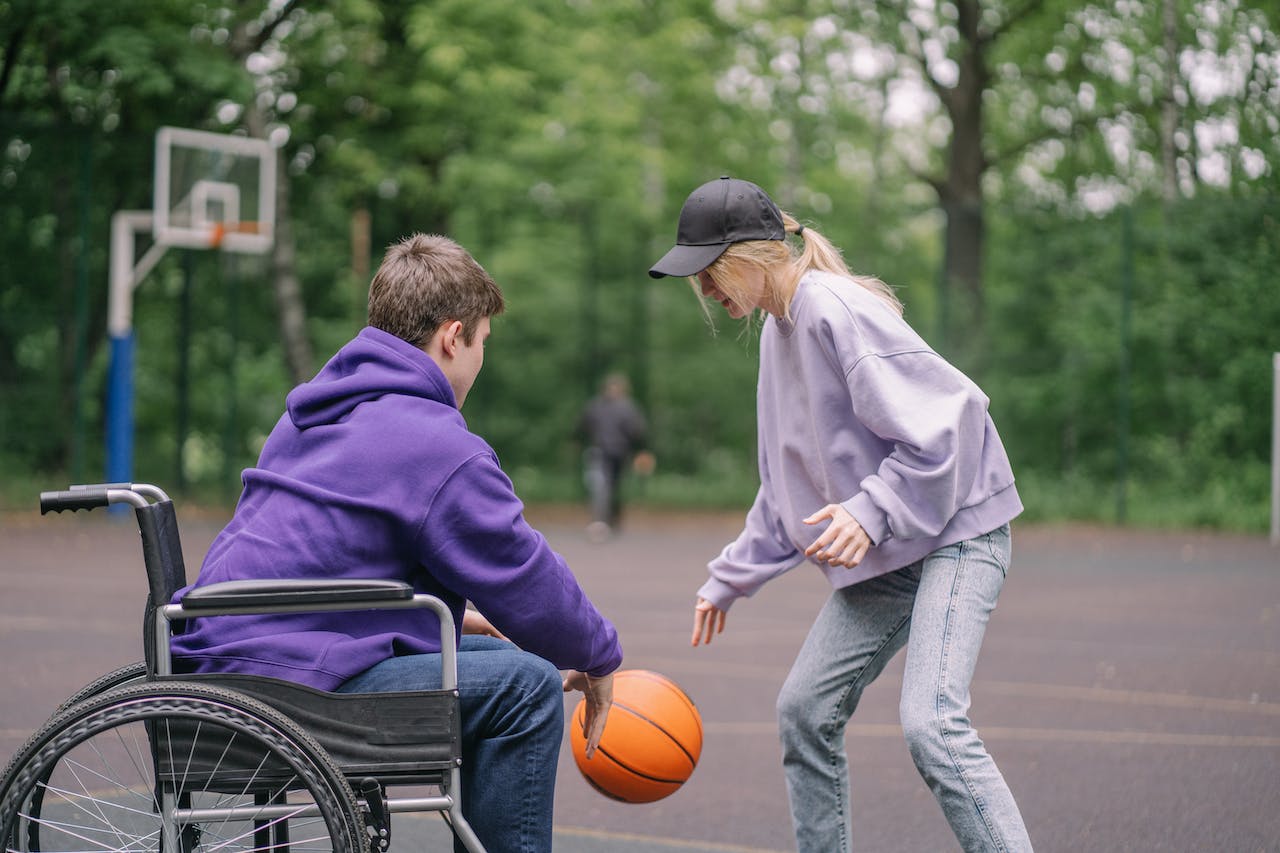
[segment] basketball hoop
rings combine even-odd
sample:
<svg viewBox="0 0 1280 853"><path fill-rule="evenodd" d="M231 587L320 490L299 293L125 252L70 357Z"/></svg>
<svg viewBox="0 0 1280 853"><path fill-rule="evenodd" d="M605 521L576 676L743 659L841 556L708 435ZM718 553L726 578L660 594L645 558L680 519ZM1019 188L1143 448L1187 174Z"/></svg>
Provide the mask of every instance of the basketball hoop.
<svg viewBox="0 0 1280 853"><path fill-rule="evenodd" d="M107 397L107 480L115 483L132 481L133 434L133 349L132 305L134 289L169 248L216 249L226 253L265 255L272 249L275 216L276 152L267 141L249 137L162 126L156 136L152 211L121 210L112 215L108 323L111 350ZM150 231L154 240L140 260L136 255L135 235Z"/></svg>
<svg viewBox="0 0 1280 853"><path fill-rule="evenodd" d="M254 221L245 222L216 222L210 228L208 247L212 249L218 249L223 247L224 241L229 235L259 235L261 231L259 223Z"/></svg>
<svg viewBox="0 0 1280 853"><path fill-rule="evenodd" d="M155 241L166 245L202 249L213 248L232 253L265 254L270 250L273 240L276 152L267 141L240 136L166 127L157 132L156 165L153 207Z"/></svg>

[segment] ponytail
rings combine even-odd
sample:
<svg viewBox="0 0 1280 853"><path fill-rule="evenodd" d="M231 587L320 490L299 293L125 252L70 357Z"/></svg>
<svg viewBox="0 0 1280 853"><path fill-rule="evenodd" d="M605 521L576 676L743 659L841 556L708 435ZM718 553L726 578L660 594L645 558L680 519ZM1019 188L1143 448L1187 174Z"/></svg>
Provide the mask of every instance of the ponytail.
<svg viewBox="0 0 1280 853"><path fill-rule="evenodd" d="M748 294L741 275L742 268L754 267L764 272L767 286L772 289L775 302L789 315L790 300L801 277L810 270L817 270L841 277L881 298L899 316L903 316L903 305L891 287L877 277L854 274L846 265L838 248L817 231L802 225L789 214L782 212L784 231L800 238L802 246L789 245L784 239L750 240L732 244L707 269L722 292L747 315L756 308L757 295ZM697 276L689 278L693 291L701 297L701 289ZM710 319L708 307L703 303L704 314Z"/></svg>
<svg viewBox="0 0 1280 853"><path fill-rule="evenodd" d="M852 273L844 261L840 250L816 230L801 224L788 213L783 212L784 231L794 234L803 241L803 248L792 252L792 264L796 272L796 280L809 270L818 270L846 278L883 299L899 317L903 315L903 305L890 286L875 276L859 275Z"/></svg>

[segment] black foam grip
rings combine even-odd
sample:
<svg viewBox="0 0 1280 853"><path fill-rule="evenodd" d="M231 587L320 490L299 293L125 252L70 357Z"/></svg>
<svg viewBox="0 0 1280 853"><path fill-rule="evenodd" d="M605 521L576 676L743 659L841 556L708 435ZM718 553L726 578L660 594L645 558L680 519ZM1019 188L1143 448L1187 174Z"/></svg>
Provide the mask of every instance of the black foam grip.
<svg viewBox="0 0 1280 853"><path fill-rule="evenodd" d="M51 512L60 512L64 510L78 511L82 509L87 510L108 506L109 502L106 487L95 487L76 490L42 492L40 496L40 510L42 515Z"/></svg>

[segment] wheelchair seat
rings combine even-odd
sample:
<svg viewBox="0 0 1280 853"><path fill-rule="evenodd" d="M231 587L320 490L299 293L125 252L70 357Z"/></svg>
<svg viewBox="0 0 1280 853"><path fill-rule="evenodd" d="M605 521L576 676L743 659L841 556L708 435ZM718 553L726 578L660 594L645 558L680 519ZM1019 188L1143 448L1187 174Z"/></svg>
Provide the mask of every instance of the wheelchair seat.
<svg viewBox="0 0 1280 853"><path fill-rule="evenodd" d="M320 743L349 780L375 776L383 785L439 785L447 783L447 773L459 764L460 725L456 692L446 690L365 694L331 693L271 677L233 674L159 676L157 682L174 681L212 685L231 690L267 704L292 719Z"/></svg>

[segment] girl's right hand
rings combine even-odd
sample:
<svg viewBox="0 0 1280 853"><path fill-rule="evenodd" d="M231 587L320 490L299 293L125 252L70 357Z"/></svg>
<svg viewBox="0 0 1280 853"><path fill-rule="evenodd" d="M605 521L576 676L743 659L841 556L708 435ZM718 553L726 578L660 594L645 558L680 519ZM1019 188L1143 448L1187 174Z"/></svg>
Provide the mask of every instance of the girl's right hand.
<svg viewBox="0 0 1280 853"><path fill-rule="evenodd" d="M695 606L695 617L691 645L696 647L702 642L709 645L714 634L723 633L726 619L726 611L722 610L703 598L699 597Z"/></svg>

